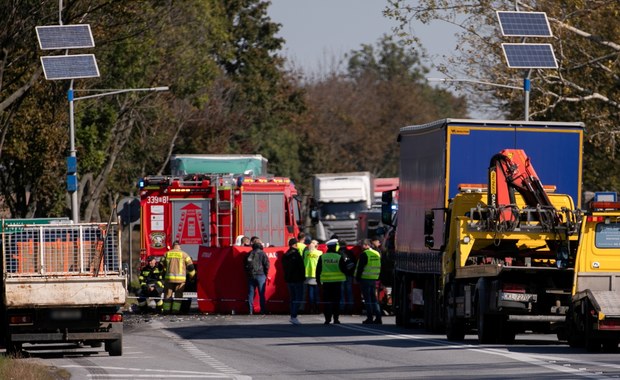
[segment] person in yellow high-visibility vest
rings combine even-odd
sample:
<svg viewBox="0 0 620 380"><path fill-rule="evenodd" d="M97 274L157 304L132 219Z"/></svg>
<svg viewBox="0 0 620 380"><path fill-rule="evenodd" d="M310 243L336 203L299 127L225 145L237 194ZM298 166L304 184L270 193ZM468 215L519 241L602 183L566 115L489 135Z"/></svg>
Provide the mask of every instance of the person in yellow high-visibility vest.
<svg viewBox="0 0 620 380"><path fill-rule="evenodd" d="M381 266L381 257L380 253L373 249L369 239L364 239L362 242L363 251L359 258L356 269L356 279L360 285L363 298L365 305L367 317L362 324L382 324L382 317L380 308L377 301L376 288L376 283L380 276ZM376 318L373 320L373 313Z"/></svg>
<svg viewBox="0 0 620 380"><path fill-rule="evenodd" d="M176 314L180 312L187 275L192 280L196 273L194 265L190 256L182 250L179 242L175 241L172 248L162 258L161 263L164 269L164 294L163 313L171 313Z"/></svg>
<svg viewBox="0 0 620 380"><path fill-rule="evenodd" d="M341 290L342 284L346 279L345 273L346 269L346 264L344 259L341 254L337 251L338 243L338 239L332 239L326 242L327 248L327 252L320 256L317 266L316 273L318 282L322 287L323 292L325 325L331 324L333 316L333 324L339 324Z"/></svg>

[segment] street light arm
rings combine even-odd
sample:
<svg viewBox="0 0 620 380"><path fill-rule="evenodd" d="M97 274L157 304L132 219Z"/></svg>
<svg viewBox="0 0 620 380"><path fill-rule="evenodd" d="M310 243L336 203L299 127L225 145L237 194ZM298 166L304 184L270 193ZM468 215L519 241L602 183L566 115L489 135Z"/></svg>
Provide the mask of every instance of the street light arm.
<svg viewBox="0 0 620 380"><path fill-rule="evenodd" d="M476 80L468 79L464 79L442 78L427 78L427 80L432 81L447 82L445 83L456 82L462 82L478 84L496 87L499 87L519 90L523 90L523 88L521 87L514 86L495 83Z"/></svg>
<svg viewBox="0 0 620 380"><path fill-rule="evenodd" d="M91 95L87 95L73 98L74 101L80 100L100 97L119 94L123 93L134 92L154 92L165 91L169 90L169 86L159 86L161 87L141 88L128 89L108 90L101 90L106 91Z"/></svg>

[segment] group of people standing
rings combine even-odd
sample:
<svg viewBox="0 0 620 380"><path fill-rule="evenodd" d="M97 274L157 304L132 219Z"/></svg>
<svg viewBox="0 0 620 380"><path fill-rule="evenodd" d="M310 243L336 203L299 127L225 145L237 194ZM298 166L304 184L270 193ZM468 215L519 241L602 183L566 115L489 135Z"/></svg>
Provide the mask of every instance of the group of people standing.
<svg viewBox="0 0 620 380"><path fill-rule="evenodd" d="M298 317L300 307L307 305L310 313L317 312L318 308L319 287L322 288L325 324L341 324L339 319L342 307L350 311L353 306L353 297L352 286L354 277L361 286L367 317L362 323L367 323L382 324L381 312L376 295L376 282L379 278L381 267L381 257L379 252L372 248L371 241L367 239L362 242L363 251L357 263L353 254L346 248L346 242L333 238L326 242L327 250L323 254L317 247L318 243L313 240L306 246L303 241L304 235L300 234L297 239L289 239L289 248L282 258L282 263L284 271L284 278L288 286L290 298L290 322L294 324L300 324ZM307 289L308 298L306 303L304 299L306 292L303 288Z"/></svg>
<svg viewBox="0 0 620 380"><path fill-rule="evenodd" d="M317 240L305 241L305 234L300 233L297 238L289 239L288 249L282 258L284 279L287 284L290 297L290 323L299 324L298 313L306 307L308 313L319 313L319 294L322 289L324 324L338 324L341 311L351 312L354 304L352 287L355 279L360 286L367 317L362 323L382 324L381 310L377 301L376 284L381 272L381 255L369 239L362 240L362 252L357 260L344 241L333 238L326 242L327 249L325 253L319 250ZM191 257L181 249L179 242L174 242L173 246L159 261L153 256L148 257L146 265L141 269L139 277L141 288L138 295L138 304L140 311L148 311L147 298L156 299L156 308L159 313L180 313L186 278L194 278L196 272ZM265 291L266 282L269 277L270 263L262 242L259 237L253 237L247 244L253 249L244 257L244 267L248 282L248 298L249 314L254 314L254 293L259 292L260 314L267 314ZM160 296L164 292L163 300Z"/></svg>

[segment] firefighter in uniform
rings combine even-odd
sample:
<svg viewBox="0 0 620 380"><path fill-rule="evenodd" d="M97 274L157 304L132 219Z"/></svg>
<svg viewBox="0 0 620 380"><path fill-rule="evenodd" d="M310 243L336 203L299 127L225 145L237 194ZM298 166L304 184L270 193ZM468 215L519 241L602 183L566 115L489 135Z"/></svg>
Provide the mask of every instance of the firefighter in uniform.
<svg viewBox="0 0 620 380"><path fill-rule="evenodd" d="M317 266L316 275L323 290L324 310L325 324L327 325L331 323L333 317L333 324L339 324L341 290L342 284L346 279L345 273L346 269L346 264L344 259L337 249L338 243L337 239L332 239L326 242L327 248L327 252L320 256Z"/></svg>
<svg viewBox="0 0 620 380"><path fill-rule="evenodd" d="M141 289L138 294L138 304L140 312L144 313L149 310L148 303L148 298L156 298L156 308L157 312L162 312L163 301L161 298L162 292L164 288L163 279L163 267L157 260L156 256L148 256L146 265L140 270L139 279Z"/></svg>
<svg viewBox="0 0 620 380"><path fill-rule="evenodd" d="M182 250L179 242L175 241L172 248L164 256L161 262L165 272L164 279L164 291L163 312L176 314L180 312L185 284L187 276L192 280L195 275L195 268L192 259L187 253Z"/></svg>
<svg viewBox="0 0 620 380"><path fill-rule="evenodd" d="M358 260L356 271L356 278L361 287L362 294L365 305L367 317L363 322L365 324L382 324L382 317L380 308L377 301L376 288L376 283L380 276L381 266L381 257L380 253L373 249L369 239L364 239L362 243L363 251ZM373 314L375 318L373 321Z"/></svg>

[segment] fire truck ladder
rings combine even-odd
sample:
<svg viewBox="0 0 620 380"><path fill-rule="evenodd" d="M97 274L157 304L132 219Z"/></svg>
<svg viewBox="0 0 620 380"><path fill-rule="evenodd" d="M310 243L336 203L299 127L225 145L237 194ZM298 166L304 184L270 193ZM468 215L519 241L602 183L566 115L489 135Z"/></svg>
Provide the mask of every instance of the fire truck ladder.
<svg viewBox="0 0 620 380"><path fill-rule="evenodd" d="M217 234L216 245L219 247L234 244L233 229L233 223L234 219L233 215L234 203L234 196L235 178L232 176L220 176L215 180L216 186L216 196L215 209Z"/></svg>

